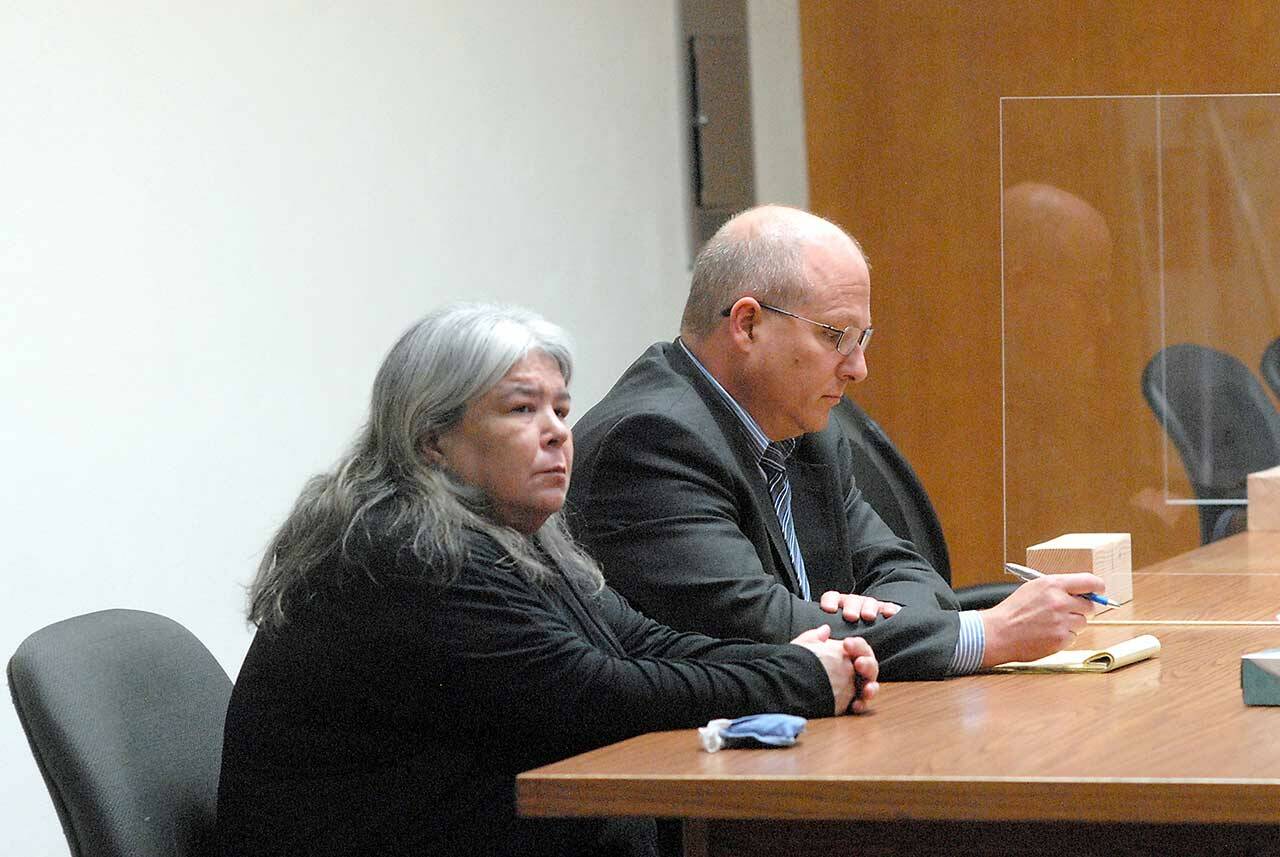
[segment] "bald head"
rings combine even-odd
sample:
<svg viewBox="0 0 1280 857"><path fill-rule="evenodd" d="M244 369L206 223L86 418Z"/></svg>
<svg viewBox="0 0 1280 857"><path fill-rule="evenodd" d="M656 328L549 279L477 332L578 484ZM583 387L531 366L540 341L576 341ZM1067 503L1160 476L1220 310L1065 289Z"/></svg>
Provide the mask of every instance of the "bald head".
<svg viewBox="0 0 1280 857"><path fill-rule="evenodd" d="M1112 240L1106 221L1087 201L1065 190L1046 184L1027 182L1011 186L1004 194L1004 303L1007 380L1017 399L1044 404L1051 389L1054 402L1061 403L1068 390L1093 390L1104 364L1106 331L1111 321L1109 294ZM1048 384L1045 379L1057 377L1063 365L1070 365L1075 385Z"/></svg>
<svg viewBox="0 0 1280 857"><path fill-rule="evenodd" d="M694 342L710 333L722 320L721 312L741 297L750 296L764 303L786 306L802 302L806 294L805 249L814 246L851 246L861 256L861 249L853 238L831 222L799 209L777 205L763 205L746 211L727 221L706 244L695 261L689 295L681 322L681 335Z"/></svg>
<svg viewBox="0 0 1280 857"><path fill-rule="evenodd" d="M1004 196L1004 253L1006 269L1015 284L1023 282L1028 278L1042 278L1098 280L1109 269L1112 246L1111 236L1104 217L1085 200L1063 189L1042 183L1022 182L1008 189Z"/></svg>
<svg viewBox="0 0 1280 857"><path fill-rule="evenodd" d="M768 204L756 207L742 212L725 223L713 238L723 236L727 238L743 240L761 236L772 235L788 239L796 243L805 243L828 238L848 237L840 227L818 216L794 207Z"/></svg>

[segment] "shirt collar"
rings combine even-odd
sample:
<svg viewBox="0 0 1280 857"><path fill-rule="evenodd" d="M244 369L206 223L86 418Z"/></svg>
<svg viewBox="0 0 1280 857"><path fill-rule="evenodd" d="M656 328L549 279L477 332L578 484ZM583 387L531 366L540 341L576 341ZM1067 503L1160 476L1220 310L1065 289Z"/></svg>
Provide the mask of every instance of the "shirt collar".
<svg viewBox="0 0 1280 857"><path fill-rule="evenodd" d="M758 461L763 455L770 442L769 438L747 411L732 397L686 345L681 338L677 338L676 342L730 410L736 417ZM775 443L781 449L784 458L789 457L797 442L797 438L789 438Z"/></svg>

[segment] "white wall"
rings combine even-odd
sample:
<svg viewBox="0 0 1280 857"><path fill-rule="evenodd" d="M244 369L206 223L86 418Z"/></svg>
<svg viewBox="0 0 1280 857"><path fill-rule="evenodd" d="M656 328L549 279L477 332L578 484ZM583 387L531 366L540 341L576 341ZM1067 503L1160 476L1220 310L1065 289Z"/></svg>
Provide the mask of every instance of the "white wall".
<svg viewBox="0 0 1280 857"><path fill-rule="evenodd" d="M0 586L0 654L42 625L83 612L121 605L169 614L200 637L234 677L251 636L242 619L242 592L262 547L306 477L331 463L361 421L369 383L383 352L410 321L448 298L506 299L535 307L573 332L580 352L574 407L584 411L647 343L673 334L686 287L685 148L674 1L404 2L73 2L18 0L0 6L0 392L6 403L0 429L7 484L0 511L6 551ZM795 3L752 0L760 185L770 198L804 203L803 130L800 115ZM10 706L0 706L0 855L64 855L62 833Z"/></svg>
<svg viewBox="0 0 1280 857"><path fill-rule="evenodd" d="M747 0L748 45L751 67L751 93L757 198L762 202L775 202L806 208L809 200L801 64L798 0Z"/></svg>

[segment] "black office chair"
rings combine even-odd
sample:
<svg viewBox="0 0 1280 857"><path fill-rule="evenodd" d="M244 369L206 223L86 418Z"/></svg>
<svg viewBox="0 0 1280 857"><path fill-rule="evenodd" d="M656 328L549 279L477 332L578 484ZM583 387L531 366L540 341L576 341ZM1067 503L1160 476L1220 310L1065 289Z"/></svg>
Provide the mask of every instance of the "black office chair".
<svg viewBox="0 0 1280 857"><path fill-rule="evenodd" d="M1175 343L1158 352L1145 367L1141 384L1147 402L1178 450L1197 499L1240 500L1239 506L1199 505L1201 537L1203 545L1244 528L1246 521L1247 474L1280 464L1280 416L1253 373L1236 357L1206 346Z"/></svg>
<svg viewBox="0 0 1280 857"><path fill-rule="evenodd" d="M73 857L189 857L211 853L224 720L232 683L208 650L180 624L156 614L117 608L60 621L28 636L8 663L8 679L15 707L58 814Z"/></svg>
<svg viewBox="0 0 1280 857"><path fill-rule="evenodd" d="M950 585L951 579L949 553L937 514L921 482L909 463L878 424L859 406L846 397L832 410L832 416L840 424L850 441L854 456L853 463L855 481L869 504L899 537L912 542L917 550ZM997 604L1018 586L1014 583L986 583L957 589L956 593L963 609L983 609Z"/></svg>
<svg viewBox="0 0 1280 857"><path fill-rule="evenodd" d="M1280 337L1271 342L1263 352L1260 363L1260 370L1263 378L1267 385L1276 396L1280 398Z"/></svg>

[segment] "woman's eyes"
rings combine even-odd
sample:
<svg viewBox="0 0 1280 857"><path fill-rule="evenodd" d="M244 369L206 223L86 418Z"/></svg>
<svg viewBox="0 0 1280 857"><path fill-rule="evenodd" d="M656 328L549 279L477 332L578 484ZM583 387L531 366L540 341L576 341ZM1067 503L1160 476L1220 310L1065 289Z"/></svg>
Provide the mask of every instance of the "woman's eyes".
<svg viewBox="0 0 1280 857"><path fill-rule="evenodd" d="M514 414L517 413L522 414L535 413L538 406L528 403L522 403L511 406L509 412ZM555 408L555 412L560 419L566 420L571 410L566 406L559 406Z"/></svg>

